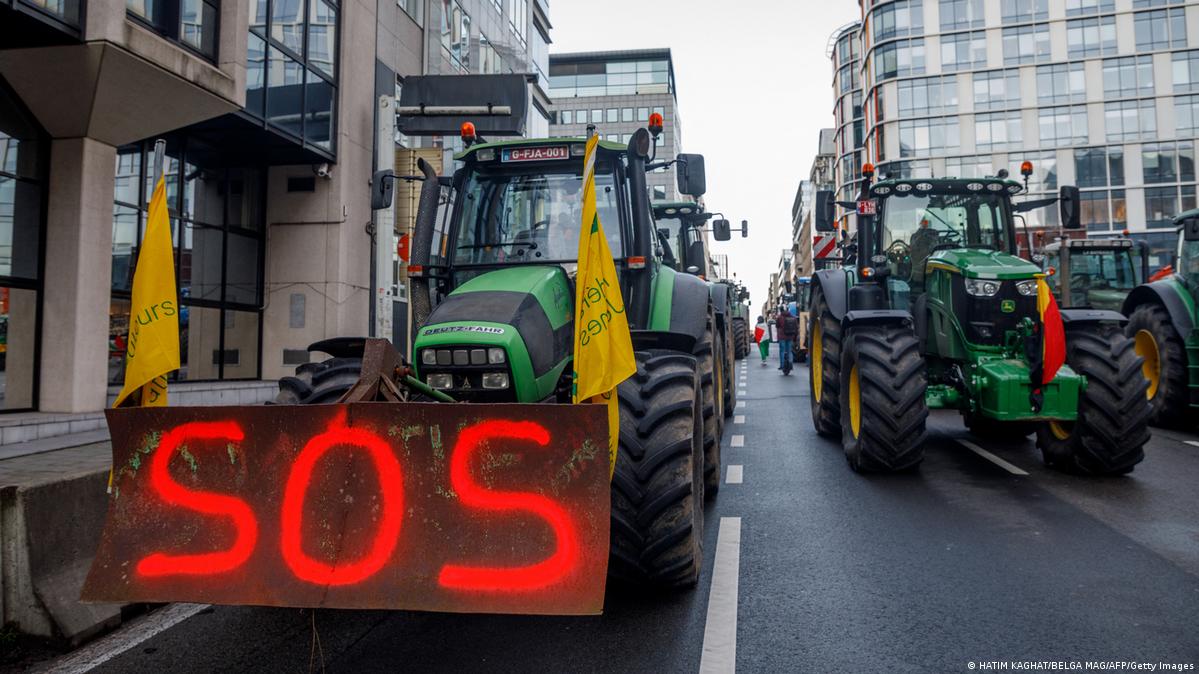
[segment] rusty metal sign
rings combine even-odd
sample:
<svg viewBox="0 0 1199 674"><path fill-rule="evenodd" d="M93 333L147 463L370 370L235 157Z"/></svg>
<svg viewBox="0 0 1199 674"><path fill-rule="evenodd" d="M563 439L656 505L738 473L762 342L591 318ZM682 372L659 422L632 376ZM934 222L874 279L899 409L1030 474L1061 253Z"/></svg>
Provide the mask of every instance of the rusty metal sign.
<svg viewBox="0 0 1199 674"><path fill-rule="evenodd" d="M506 405L357 403L310 406L118 409L107 412L114 457L114 479L103 537L82 594L85 601L154 602L186 601L223 604L543 614L598 614L602 610L608 557L610 504L606 410L600 405Z"/></svg>

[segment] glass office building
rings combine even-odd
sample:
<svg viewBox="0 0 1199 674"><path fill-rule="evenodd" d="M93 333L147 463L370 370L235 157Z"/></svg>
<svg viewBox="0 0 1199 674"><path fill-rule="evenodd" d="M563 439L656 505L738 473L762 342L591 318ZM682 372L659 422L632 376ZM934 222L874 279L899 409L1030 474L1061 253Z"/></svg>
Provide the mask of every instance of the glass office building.
<svg viewBox="0 0 1199 674"><path fill-rule="evenodd" d="M1199 1L1167 0L860 0L862 21L835 34L832 51L838 137L837 196L851 198L863 162L875 163L880 175L977 177L1006 169L1018 178L1021 161L1033 161L1036 170L1030 184L1033 195L1051 194L1063 183L1081 187L1083 222L1090 236L1109 236L1126 229L1153 245L1157 266L1166 262L1174 241L1171 217L1196 205L1195 142L1199 126ZM1031 215L1030 227L1056 226L1056 210L1046 209Z"/></svg>

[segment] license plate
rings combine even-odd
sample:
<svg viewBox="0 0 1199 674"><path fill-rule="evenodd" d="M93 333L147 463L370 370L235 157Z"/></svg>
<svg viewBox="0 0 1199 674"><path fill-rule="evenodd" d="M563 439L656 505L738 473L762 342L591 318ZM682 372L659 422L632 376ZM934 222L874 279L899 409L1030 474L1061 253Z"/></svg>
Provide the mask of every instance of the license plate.
<svg viewBox="0 0 1199 674"><path fill-rule="evenodd" d="M502 162L523 162L567 159L569 155L568 146L551 146L546 147L512 148L503 150L502 157Z"/></svg>
<svg viewBox="0 0 1199 674"><path fill-rule="evenodd" d="M857 214L864 216L872 216L876 215L877 209L876 202L872 200L863 200L857 202Z"/></svg>

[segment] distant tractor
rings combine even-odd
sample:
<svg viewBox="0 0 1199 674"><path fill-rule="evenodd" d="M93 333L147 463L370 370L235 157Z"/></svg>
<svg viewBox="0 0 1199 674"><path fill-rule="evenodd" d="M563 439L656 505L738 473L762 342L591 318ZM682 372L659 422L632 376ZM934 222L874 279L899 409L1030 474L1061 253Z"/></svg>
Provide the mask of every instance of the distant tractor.
<svg viewBox="0 0 1199 674"><path fill-rule="evenodd" d="M1136 353L1143 359L1143 372L1148 384L1147 395L1152 412L1151 422L1161 426L1194 426L1194 421L1187 419L1191 411L1199 407L1199 337L1196 304L1199 299L1199 210L1192 210L1177 216L1174 221L1180 233L1174 272L1162 278L1135 288L1124 302L1122 310L1129 318L1125 333L1134 340Z"/></svg>
<svg viewBox="0 0 1199 674"><path fill-rule="evenodd" d="M795 362L803 363L807 362L809 350L807 338L809 330L811 289L811 277L799 277L796 282L794 297L799 328L799 334L793 343L793 357Z"/></svg>
<svg viewBox="0 0 1199 674"><path fill-rule="evenodd" d="M752 327L749 316L750 310L750 292L743 286L737 283L734 287L734 298L732 319L733 339L736 361L745 358L751 349L752 335Z"/></svg>
<svg viewBox="0 0 1199 674"><path fill-rule="evenodd" d="M957 409L975 434L1021 438L1034 432L1046 464L1063 471L1107 475L1128 473L1143 459L1143 446L1149 437L1146 382L1135 374L1143 365L1121 328L1125 317L1113 311L1061 309L1064 338L1065 362L1055 373L1043 374L1046 327L1038 303L1040 267L1017 257L1014 215L1059 202L1066 229L1079 228L1078 188L1062 187L1060 198L1013 202L1027 187L1005 177L978 179L911 179L871 182L873 167L866 165L857 202L839 203L857 212L857 235L846 249L846 268L818 271L812 281L810 396L813 423L820 434L840 438L850 467L860 472L891 472L912 468L922 461L928 409ZM831 231L833 201L827 193L818 196L817 230ZM1026 162L1021 173L1031 176L1033 166Z"/></svg>
<svg viewBox="0 0 1199 674"><path fill-rule="evenodd" d="M1146 242L1122 238L1106 239L1063 239L1049 244L1043 249L1046 280L1062 308L1087 308L1120 311L1128 295L1149 276L1149 248Z"/></svg>

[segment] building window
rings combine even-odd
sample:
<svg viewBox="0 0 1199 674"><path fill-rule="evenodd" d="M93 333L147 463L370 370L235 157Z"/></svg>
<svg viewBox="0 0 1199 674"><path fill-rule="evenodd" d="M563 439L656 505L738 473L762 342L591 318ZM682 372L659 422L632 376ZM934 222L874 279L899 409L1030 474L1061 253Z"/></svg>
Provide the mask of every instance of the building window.
<svg viewBox="0 0 1199 674"><path fill-rule="evenodd" d="M503 72L503 59L487 37L480 34L479 45L479 70L480 74L498 74Z"/></svg>
<svg viewBox="0 0 1199 674"><path fill-rule="evenodd" d="M1104 97L1108 100L1119 98L1130 98L1144 96L1152 96L1154 92L1152 56L1137 56L1103 60Z"/></svg>
<svg viewBox="0 0 1199 674"><path fill-rule="evenodd" d="M967 157L951 157L946 159L946 169L945 173L947 177L966 178L982 178L993 174L991 157L969 156Z"/></svg>
<svg viewBox="0 0 1199 674"><path fill-rule="evenodd" d="M659 60L570 63L561 63L550 66L550 96L555 99L592 96L631 95L658 93L672 93L669 62L663 58Z"/></svg>
<svg viewBox="0 0 1199 674"><path fill-rule="evenodd" d="M1154 99L1111 102L1105 104L1106 139L1110 142L1144 139L1151 140L1155 137L1157 128L1156 121L1156 109Z"/></svg>
<svg viewBox="0 0 1199 674"><path fill-rule="evenodd" d="M957 77L953 75L901 81L898 85L898 96L899 112L901 116L920 116L932 114L945 114L957 112L958 103L958 90ZM855 109L856 116L860 117L860 106Z"/></svg>
<svg viewBox="0 0 1199 674"><path fill-rule="evenodd" d="M983 8L983 0L940 0L940 22L942 32L980 28L986 23Z"/></svg>
<svg viewBox="0 0 1199 674"><path fill-rule="evenodd" d="M908 157L927 154L933 151L951 151L960 146L960 131L958 119L954 117L899 122L900 146L900 157Z"/></svg>
<svg viewBox="0 0 1199 674"><path fill-rule="evenodd" d="M1041 147L1051 147L1066 146L1086 142L1088 137L1087 120L1087 112L1084 106L1044 108L1038 111L1038 118Z"/></svg>
<svg viewBox="0 0 1199 674"><path fill-rule="evenodd" d="M209 168L192 157L212 157L216 150L190 138L168 140L167 159L164 166L180 308L181 369L170 375L171 380L251 379L260 377L258 362L263 285L261 267L264 242L264 172L258 169ZM114 201L108 383L115 386L123 382L132 279L155 179L151 165L153 146L148 142L118 149Z"/></svg>
<svg viewBox="0 0 1199 674"><path fill-rule="evenodd" d="M1115 7L1115 0L1066 0L1066 16L1075 16L1090 15L1114 11Z"/></svg>
<svg viewBox="0 0 1199 674"><path fill-rule="evenodd" d="M43 206L47 185L49 139L0 79L0 346L0 411L31 410L35 405L34 393L37 370L37 334L39 318L41 262L40 242L45 220Z"/></svg>
<svg viewBox="0 0 1199 674"><path fill-rule="evenodd" d="M634 108L621 108L621 123L630 123L634 122Z"/></svg>
<svg viewBox="0 0 1199 674"><path fill-rule="evenodd" d="M1049 28L1048 24L1036 24L1003 29L1002 35L1004 59L1004 65L1031 63L1049 60L1051 54Z"/></svg>
<svg viewBox="0 0 1199 674"><path fill-rule="evenodd" d="M1080 188L1093 187L1120 186L1124 185L1124 174L1123 147L1099 148L1078 148L1074 152L1076 183Z"/></svg>
<svg viewBox="0 0 1199 674"><path fill-rule="evenodd" d="M920 35L924 32L923 21L923 9L921 0L901 0L880 8L873 13L874 38L876 42L897 37L905 37L911 35Z"/></svg>
<svg viewBox="0 0 1199 674"><path fill-rule="evenodd" d="M1145 184L1178 183L1194 183L1196 178L1194 145L1190 142L1147 144L1142 147L1142 156L1143 176Z"/></svg>
<svg viewBox="0 0 1199 674"><path fill-rule="evenodd" d="M1185 8L1136 13L1134 19L1136 46L1138 52L1168 49L1172 47L1187 47Z"/></svg>
<svg viewBox="0 0 1199 674"><path fill-rule="evenodd" d="M442 50L452 65L462 73L470 73L470 37L471 19L457 0L442 0L442 17L440 35Z"/></svg>
<svg viewBox="0 0 1199 674"><path fill-rule="evenodd" d="M1037 88L1039 105L1049 105L1085 102L1086 96L1084 67L1082 63L1072 63L1041 66L1037 67Z"/></svg>
<svg viewBox="0 0 1199 674"><path fill-rule="evenodd" d="M177 42L200 54L210 61L215 61L218 29L220 3L216 0L126 0L127 14L169 40Z"/></svg>
<svg viewBox="0 0 1199 674"><path fill-rule="evenodd" d="M1012 112L981 114L975 116L975 136L977 149L981 151L993 151L1019 147L1022 143L1022 127L1021 114L1017 111Z"/></svg>
<svg viewBox="0 0 1199 674"><path fill-rule="evenodd" d="M247 44L246 111L259 118L270 128L299 140L304 146L330 156L334 153L338 17L337 4L328 0L251 0L249 5L250 17L250 33Z"/></svg>
<svg viewBox="0 0 1199 674"><path fill-rule="evenodd" d="M1179 195L1178 186L1149 188L1144 189L1145 200L1146 228L1173 227L1173 219L1179 212Z"/></svg>
<svg viewBox="0 0 1199 674"><path fill-rule="evenodd" d="M423 14L424 0L396 0L399 7L414 21L419 25L424 26L424 18Z"/></svg>
<svg viewBox="0 0 1199 674"><path fill-rule="evenodd" d="M1175 117L1178 135L1199 136L1199 95L1190 95L1188 96L1180 96L1175 98Z"/></svg>
<svg viewBox="0 0 1199 674"><path fill-rule="evenodd" d="M1172 57L1173 61L1172 66L1174 93L1199 93L1199 51L1176 52Z"/></svg>
<svg viewBox="0 0 1199 674"><path fill-rule="evenodd" d="M1013 175L1019 175L1022 162L1026 160L1032 162L1034 171L1029 180L1029 188L1031 192L1056 190L1058 188L1057 153L1053 150L1039 152L1023 153L1017 156L1013 155L1009 157L1011 164L1008 172Z"/></svg>
<svg viewBox="0 0 1199 674"><path fill-rule="evenodd" d="M1005 25L1043 20L1048 19L1048 0L1001 0L1001 11L1002 21Z"/></svg>
<svg viewBox="0 0 1199 674"><path fill-rule="evenodd" d="M980 110L990 110L1021 107L1020 78L1018 70L1001 70L975 73L973 79L975 109Z"/></svg>
<svg viewBox="0 0 1199 674"><path fill-rule="evenodd" d="M941 40L941 51L942 69L946 71L959 70L969 70L986 66L986 43L985 32L981 31L974 32L943 36Z"/></svg>
<svg viewBox="0 0 1199 674"><path fill-rule="evenodd" d="M1111 221L1109 210L1108 193L1104 191L1089 191L1080 193L1080 222L1087 231L1107 231L1111 229Z"/></svg>
<svg viewBox="0 0 1199 674"><path fill-rule="evenodd" d="M925 69L925 50L923 38L890 43L878 48L875 52L875 82L899 76L922 75Z"/></svg>
<svg viewBox="0 0 1199 674"><path fill-rule="evenodd" d="M528 0L508 0L508 10L509 24L522 44L526 43L526 34L528 22Z"/></svg>
<svg viewBox="0 0 1199 674"><path fill-rule="evenodd" d="M1067 46L1069 59L1093 56L1116 54L1117 46L1115 16L1107 16L1100 18L1092 18L1078 19L1067 21Z"/></svg>

